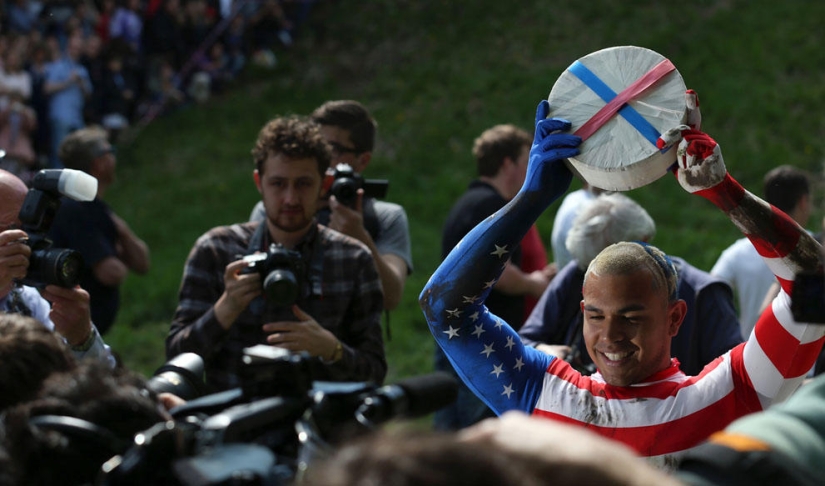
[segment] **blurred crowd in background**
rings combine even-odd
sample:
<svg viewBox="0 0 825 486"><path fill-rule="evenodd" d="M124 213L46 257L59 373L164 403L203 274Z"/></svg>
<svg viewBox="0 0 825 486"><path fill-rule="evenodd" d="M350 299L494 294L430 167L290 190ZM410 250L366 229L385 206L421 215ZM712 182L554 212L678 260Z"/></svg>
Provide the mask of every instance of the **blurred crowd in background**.
<svg viewBox="0 0 825 486"><path fill-rule="evenodd" d="M0 166L27 181L34 170L63 167L55 151L66 134L88 125L99 125L108 129L112 143L126 130L189 103L202 103L214 94L224 92L249 62L272 68L277 64L276 53L290 47L294 36L317 0L6 0L0 18L0 148L5 152Z"/></svg>

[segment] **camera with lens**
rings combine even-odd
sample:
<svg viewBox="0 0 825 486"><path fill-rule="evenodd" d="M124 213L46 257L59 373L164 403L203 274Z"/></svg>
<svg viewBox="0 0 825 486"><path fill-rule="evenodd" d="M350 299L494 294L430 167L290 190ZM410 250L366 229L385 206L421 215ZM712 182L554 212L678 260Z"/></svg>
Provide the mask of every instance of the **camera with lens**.
<svg viewBox="0 0 825 486"><path fill-rule="evenodd" d="M28 235L26 242L31 248L27 276L20 282L25 285L40 287L52 284L68 288L74 287L79 282L83 268L83 261L81 256L76 250L52 248L52 242L46 235L61 204L61 195L79 201L92 201L97 194L97 179L81 171L69 169L45 169L38 172L33 179L18 216L22 224L22 228Z"/></svg>
<svg viewBox="0 0 825 486"><path fill-rule="evenodd" d="M268 345L257 345L243 349L241 387L193 398L170 411L173 420L160 423L136 435L130 448L106 461L96 484L111 486L153 484L188 485L284 485L299 484L302 474L342 443L373 431L391 420L423 417L453 402L457 395L458 385L454 377L442 372L408 378L397 383L383 386L370 382L333 382L316 380L315 359L304 353L294 353ZM160 369L180 374L195 376L200 374L200 364L195 356L182 355ZM171 380L163 379L163 390L183 396L190 386L176 377Z"/></svg>
<svg viewBox="0 0 825 486"><path fill-rule="evenodd" d="M281 244L272 243L266 253L256 253L242 257L248 266L244 273L258 272L261 276L263 289L266 300L278 306L290 306L296 302L301 295L306 284L306 265L300 252L286 249Z"/></svg>
<svg viewBox="0 0 825 486"><path fill-rule="evenodd" d="M361 175L355 172L353 168L347 164L338 164L333 168L329 169L327 175L329 182L329 194L335 196L336 200L349 207L354 208L357 198L357 190L363 188L364 192L364 197L376 198L380 199L386 197L389 183L387 180L379 179L366 179Z"/></svg>

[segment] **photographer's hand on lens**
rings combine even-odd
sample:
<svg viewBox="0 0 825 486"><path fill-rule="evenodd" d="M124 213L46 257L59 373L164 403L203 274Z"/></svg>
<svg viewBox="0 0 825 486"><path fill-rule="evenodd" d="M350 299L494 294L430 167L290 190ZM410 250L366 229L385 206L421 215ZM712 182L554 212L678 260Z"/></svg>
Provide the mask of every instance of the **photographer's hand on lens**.
<svg viewBox="0 0 825 486"><path fill-rule="evenodd" d="M7 230L0 233L0 291L8 290L14 279L20 279L25 278L29 264L29 259L31 252L31 248L22 241L28 236L23 230Z"/></svg>
<svg viewBox="0 0 825 486"><path fill-rule="evenodd" d="M248 267L248 263L243 260L238 260L227 265L224 275L224 292L216 303L214 309L217 320L225 329L229 329L241 313L246 309L250 302L262 292L260 275L256 272L242 273Z"/></svg>
<svg viewBox="0 0 825 486"><path fill-rule="evenodd" d="M312 356L328 359L333 355L339 339L328 330L324 328L311 316L307 314L296 305L292 305L292 310L298 321L282 321L263 324L263 330L267 335L267 343L293 352L306 352Z"/></svg>
<svg viewBox="0 0 825 486"><path fill-rule="evenodd" d="M71 346L80 346L88 340L92 331L91 323L90 300L89 293L78 286L73 288L66 288L55 285L47 285L42 292L43 297L51 303L51 310L49 315L58 333L62 335Z"/></svg>
<svg viewBox="0 0 825 486"><path fill-rule="evenodd" d="M364 190L358 188L355 203L355 208L351 208L340 202L334 196L330 196L329 201L331 212L328 227L364 242L370 237L364 226L362 209Z"/></svg>

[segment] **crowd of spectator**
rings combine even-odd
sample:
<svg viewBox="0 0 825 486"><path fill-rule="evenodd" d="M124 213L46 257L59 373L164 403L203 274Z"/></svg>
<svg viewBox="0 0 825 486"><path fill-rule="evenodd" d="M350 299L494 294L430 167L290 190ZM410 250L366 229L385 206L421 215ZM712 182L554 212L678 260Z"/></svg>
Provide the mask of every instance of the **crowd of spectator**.
<svg viewBox="0 0 825 486"><path fill-rule="evenodd" d="M271 67L276 63L275 52L290 46L296 30L306 18L315 0L5 0L0 18L0 147L5 153L0 166L26 179L35 170L46 167L63 167L55 150L68 133L88 125L101 125L109 131L113 142L127 128L191 102L203 102L212 94L224 92L250 60Z"/></svg>

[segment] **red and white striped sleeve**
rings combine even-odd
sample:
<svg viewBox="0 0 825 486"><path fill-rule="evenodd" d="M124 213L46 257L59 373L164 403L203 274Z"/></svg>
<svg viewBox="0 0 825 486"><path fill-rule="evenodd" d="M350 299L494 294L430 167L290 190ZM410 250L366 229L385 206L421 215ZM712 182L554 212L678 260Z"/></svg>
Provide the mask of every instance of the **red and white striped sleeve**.
<svg viewBox="0 0 825 486"><path fill-rule="evenodd" d="M763 408L774 402L784 400L800 385L808 371L813 367L825 340L825 327L796 322L791 315L790 295L795 275L804 270L815 270L820 264L821 249L818 242L786 214L746 190L727 173L721 183L709 188L694 192L710 201L723 210L752 243L779 281L782 290L758 320L754 330L745 346L741 366L734 365L734 372L740 371L743 380L749 380L758 395Z"/></svg>

